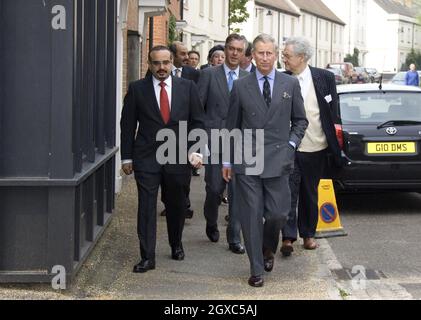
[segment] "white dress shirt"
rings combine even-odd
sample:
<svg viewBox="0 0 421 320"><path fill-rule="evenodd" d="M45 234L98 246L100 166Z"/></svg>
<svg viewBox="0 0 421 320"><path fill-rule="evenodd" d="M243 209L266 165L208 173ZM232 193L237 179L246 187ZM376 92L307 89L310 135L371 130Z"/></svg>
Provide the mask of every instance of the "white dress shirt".
<svg viewBox="0 0 421 320"><path fill-rule="evenodd" d="M307 66L303 72L301 74L297 75L296 76L299 81L301 88L302 96L304 100L308 95L310 88L311 85L313 84L311 71L308 65Z"/></svg>

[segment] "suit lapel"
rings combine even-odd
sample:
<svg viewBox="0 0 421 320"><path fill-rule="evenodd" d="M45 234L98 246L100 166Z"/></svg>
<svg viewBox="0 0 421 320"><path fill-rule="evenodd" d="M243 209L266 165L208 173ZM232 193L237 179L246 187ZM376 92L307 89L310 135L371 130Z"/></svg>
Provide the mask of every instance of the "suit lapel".
<svg viewBox="0 0 421 320"><path fill-rule="evenodd" d="M227 80L225 73L225 71L223 65L217 67L218 69L216 73L216 79L218 84L220 88L220 91L223 95L225 100L229 103L229 90Z"/></svg>
<svg viewBox="0 0 421 320"><path fill-rule="evenodd" d="M318 99L319 105L320 107L320 102L322 98L323 100L324 95L323 94L323 79L321 79L320 74L314 68L310 67L313 82L316 93Z"/></svg>
<svg viewBox="0 0 421 320"><path fill-rule="evenodd" d="M182 92L182 89L178 80L176 77L172 77L172 86L171 111L171 115L170 120L176 118L175 116L179 110L180 109L179 106L177 97L176 93L178 93Z"/></svg>
<svg viewBox="0 0 421 320"><path fill-rule="evenodd" d="M260 90L259 84L257 78L255 74L251 74L247 85L248 86L248 90L254 101L256 106L259 108L262 113L263 114L267 114L268 110L266 103Z"/></svg>
<svg viewBox="0 0 421 320"><path fill-rule="evenodd" d="M158 103L157 98L155 95L155 90L154 90L152 77L150 77L146 82L146 90L144 90L143 94L145 95L145 99L150 102L150 104L152 107L151 113L155 116L155 118L161 122L163 124L164 124L160 111Z"/></svg>
<svg viewBox="0 0 421 320"><path fill-rule="evenodd" d="M283 94L287 89L286 85L281 81L279 72L275 72L275 77L273 89L272 100L269 110L266 115L265 122L265 124L272 119L278 108L280 108L283 98Z"/></svg>

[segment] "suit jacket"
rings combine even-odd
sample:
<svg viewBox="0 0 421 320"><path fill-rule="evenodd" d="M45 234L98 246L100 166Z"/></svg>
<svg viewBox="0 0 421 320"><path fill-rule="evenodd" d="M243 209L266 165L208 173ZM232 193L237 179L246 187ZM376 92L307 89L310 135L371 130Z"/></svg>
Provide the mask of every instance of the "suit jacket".
<svg viewBox="0 0 421 320"><path fill-rule="evenodd" d="M336 135L335 123L338 119L338 104L339 100L336 87L336 83L334 75L330 72L326 70L318 68L310 67L311 72L320 111L320 116L323 130L327 139L329 151L333 157L334 161L337 166L341 166L343 162L341 155L341 150ZM326 97L331 96L331 102L327 102Z"/></svg>
<svg viewBox="0 0 421 320"><path fill-rule="evenodd" d="M194 81L197 84L199 80L200 76L200 72L197 70L189 66L183 66L181 77L185 79Z"/></svg>
<svg viewBox="0 0 421 320"><path fill-rule="evenodd" d="M187 159L178 159L180 145L179 128L179 121L188 121L188 132L197 128L204 128L204 111L199 96L196 85L191 81L179 78L172 77L172 96L170 120L168 124L164 124L159 107L153 86L152 76L150 76L144 79L131 83L124 101L121 122L121 150L122 160L133 159L134 171L140 171L154 173L160 172L163 169L170 173L179 174L184 173L189 174L191 170L189 165ZM157 132L162 129L172 129L176 136L177 164L160 165L156 159L156 155L157 149L165 142L156 142ZM179 164L181 160L187 164Z"/></svg>
<svg viewBox="0 0 421 320"><path fill-rule="evenodd" d="M235 81L231 96L230 107L226 127L230 131L234 129L240 129L244 136L245 129L252 129L252 151L255 155L264 145L264 161L261 174L255 174L263 178L272 178L291 173L294 165L295 149L289 144L289 140L299 146L303 137L308 124L306 117L301 90L298 80L285 74L276 71L273 90L272 103L268 109L260 90L256 74L251 72L247 77ZM245 156L241 141L237 142L231 149L233 168L236 174L246 174L246 168L253 168L254 164L250 165L244 161ZM256 129L264 129L264 140L256 144ZM238 156L241 156L242 161L238 163Z"/></svg>
<svg viewBox="0 0 421 320"><path fill-rule="evenodd" d="M208 129L221 129L225 127L225 123L228 113L230 101L230 94L228 86L227 79L223 65L219 66L213 67L202 70L198 85L200 98L204 107L206 114L205 127ZM239 78L246 77L249 73L240 69Z"/></svg>

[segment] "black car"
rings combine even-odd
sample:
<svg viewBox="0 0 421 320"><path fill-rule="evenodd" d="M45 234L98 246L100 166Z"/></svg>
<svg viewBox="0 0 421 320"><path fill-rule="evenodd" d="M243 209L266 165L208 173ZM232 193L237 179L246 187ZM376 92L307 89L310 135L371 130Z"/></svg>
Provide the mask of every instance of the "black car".
<svg viewBox="0 0 421 320"><path fill-rule="evenodd" d="M338 140L341 146L345 164L343 168L339 169L329 166L331 176L338 190L358 191L375 190L394 190L421 191L421 89L415 87L401 86L389 84L381 87L377 84L367 84L363 85L348 85L338 86L338 92L340 100L336 128Z"/></svg>

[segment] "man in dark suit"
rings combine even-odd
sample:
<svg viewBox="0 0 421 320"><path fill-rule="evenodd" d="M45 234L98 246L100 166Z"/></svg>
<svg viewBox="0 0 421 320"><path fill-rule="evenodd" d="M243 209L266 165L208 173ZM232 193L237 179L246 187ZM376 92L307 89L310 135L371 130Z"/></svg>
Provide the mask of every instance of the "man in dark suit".
<svg viewBox="0 0 421 320"><path fill-rule="evenodd" d="M240 67L241 69L250 73L252 73L256 71L256 67L252 62L253 59L252 54L252 44L248 42L248 46L245 52L245 54L240 63Z"/></svg>
<svg viewBox="0 0 421 320"><path fill-rule="evenodd" d="M171 44L169 48L174 56L174 62L172 72L173 76L190 80L194 81L197 85L200 76L200 72L194 68L189 65L189 60L188 49L182 42L176 41Z"/></svg>
<svg viewBox="0 0 421 320"><path fill-rule="evenodd" d="M276 71L274 66L279 52L274 38L268 35L262 34L255 39L253 45L253 56L257 66L256 72L236 82L232 91L231 100L226 126L230 132L234 129L241 130L243 138L243 143L237 141L233 144L230 163L224 163L223 176L226 181L230 181L235 172L235 200L238 205L241 225L251 269L251 276L248 282L250 286L260 287L264 284L263 273L272 271L274 264L274 255L277 250L281 228L286 222L290 207L290 193L288 185L289 176L293 168L295 148L299 146L308 123L306 119L303 102L298 81L290 76ZM246 160L249 153L256 154L256 163L251 163ZM251 131L248 136L246 131ZM251 136L251 140L245 137Z"/></svg>
<svg viewBox="0 0 421 320"><path fill-rule="evenodd" d="M248 73L240 70L239 64L241 59L244 54L246 43L243 37L237 34L232 34L226 40L225 51L226 59L223 65L202 70L200 80L198 85L200 95L206 114L205 126L209 137L211 137L211 130L224 128L226 119L228 115L230 93L234 81L247 75ZM218 226L218 215L219 207L221 203L226 184L221 175L221 150L215 150L212 146L211 140L209 146L211 154L211 159L220 159L216 164L210 163L206 165L205 179L206 185L206 197L204 205L204 213L206 220L206 234L211 242L218 242L220 236ZM229 210L229 218L227 230L227 239L229 248L233 253L240 254L244 254L245 250L241 243L241 229L233 202L235 202L231 183L228 186Z"/></svg>
<svg viewBox="0 0 421 320"><path fill-rule="evenodd" d="M181 78L193 81L197 84L198 80L199 80L200 72L193 68L188 65L189 61L188 50L186 46L181 42L176 41L171 44L169 48L173 56L173 66L171 72L174 77ZM193 216L194 212L191 208L190 193L190 181L186 187L186 197L187 205L186 218L191 219ZM162 185L161 190L161 200L165 205L166 190ZM192 168L192 174L195 176L199 176L200 174L199 170L195 168ZM166 211L165 209L161 212L161 216L166 216Z"/></svg>
<svg viewBox="0 0 421 320"><path fill-rule="evenodd" d="M308 63L313 53L310 43L304 38L295 37L287 40L283 53L283 60L287 71L299 79L309 125L304 138L296 154L296 162L295 169L290 179L290 186L292 194L291 209L288 222L283 231L283 244L280 250L284 256L289 256L293 251L292 243L297 240L297 226L300 234L304 241L304 249L313 250L319 247L314 239L318 222L318 184L322 177L327 155L330 154L335 164L339 166L342 164L340 147L336 135L334 121L336 114L338 99L334 75L326 70L310 67ZM298 223L297 220L297 200L298 202Z"/></svg>
<svg viewBox="0 0 421 320"><path fill-rule="evenodd" d="M203 128L204 111L195 85L192 81L171 77L172 55L167 47L159 46L151 50L148 58L148 62L151 73L149 77L130 84L124 103L121 121L121 149L123 170L128 176L134 172L137 184L139 201L138 216L138 233L140 244L141 262L134 267L134 273L142 273L155 268L156 226L156 207L158 191L161 182L167 191L165 204L169 241L172 252L172 260L184 260L184 250L182 244L182 234L184 225L186 208L185 194L186 186L189 182L191 169L187 159L177 158L181 146L180 139L188 139L184 137L178 137L180 121L186 121L188 125L188 132L196 128ZM157 141L157 133L164 129L171 130L176 136L176 140L170 142L176 146L177 152L169 157L176 157L173 163L167 164L157 160L157 152L164 142ZM201 165L199 160L197 166Z"/></svg>

